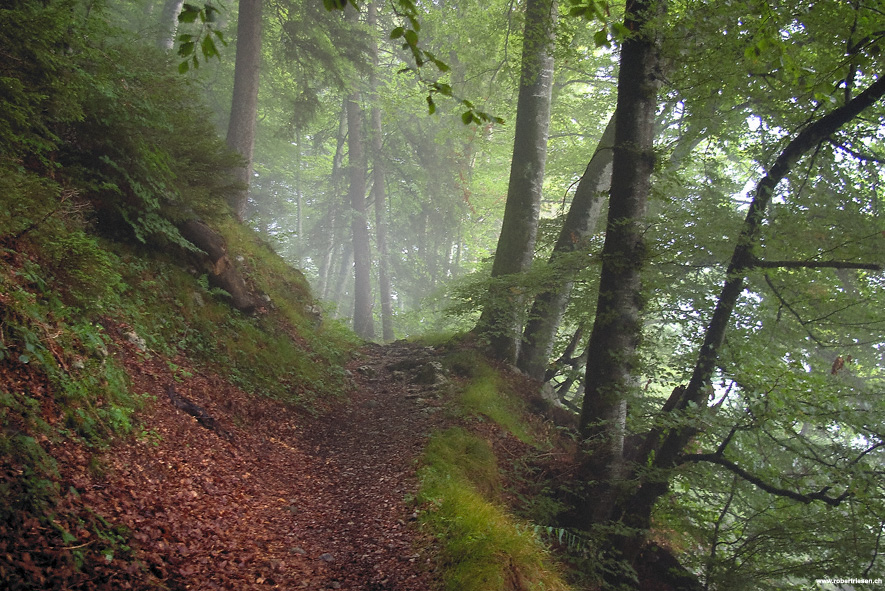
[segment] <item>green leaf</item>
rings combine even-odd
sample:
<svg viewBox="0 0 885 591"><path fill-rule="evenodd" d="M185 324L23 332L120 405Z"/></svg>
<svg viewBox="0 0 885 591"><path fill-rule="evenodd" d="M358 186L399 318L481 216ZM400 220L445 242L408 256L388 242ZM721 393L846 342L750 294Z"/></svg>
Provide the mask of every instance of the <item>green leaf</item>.
<svg viewBox="0 0 885 591"><path fill-rule="evenodd" d="M404 28L400 26L401 27L397 27L391 31L390 35L390 39L397 39L403 37L403 36L405 32Z"/></svg>
<svg viewBox="0 0 885 591"><path fill-rule="evenodd" d="M468 111L463 112L461 117L463 124L468 125L474 122L474 116L473 112L468 110Z"/></svg>
<svg viewBox="0 0 885 591"><path fill-rule="evenodd" d="M436 106L431 96L427 96L426 98L428 105L428 113L432 115L433 114L434 114L436 110Z"/></svg>
<svg viewBox="0 0 885 591"><path fill-rule="evenodd" d="M195 45L194 41L190 41L181 44L178 51L178 55L182 57L187 57L194 53Z"/></svg>
<svg viewBox="0 0 885 591"><path fill-rule="evenodd" d="M610 47L610 45L607 28L603 27L602 29L595 33L593 38L595 43L596 47Z"/></svg>
<svg viewBox="0 0 885 591"><path fill-rule="evenodd" d="M206 22L212 23L217 21L217 15L219 11L213 6L209 4L206 4L205 9L206 18Z"/></svg>
<svg viewBox="0 0 885 591"><path fill-rule="evenodd" d="M612 35L616 40L622 41L631 35L631 31L623 23L619 22L614 22L611 26Z"/></svg>
<svg viewBox="0 0 885 591"><path fill-rule="evenodd" d="M188 72L189 68L189 63L186 59L185 61L183 61L179 64L178 69L179 74L184 74Z"/></svg>
<svg viewBox="0 0 885 591"><path fill-rule="evenodd" d="M201 44L201 48L203 55L206 59L213 57L218 57L219 54L213 40L209 35L203 38Z"/></svg>
<svg viewBox="0 0 885 591"><path fill-rule="evenodd" d="M193 5L189 4L185 4L182 6L182 10L178 17L179 22L186 23L194 23L200 14L200 9Z"/></svg>
<svg viewBox="0 0 885 591"><path fill-rule="evenodd" d="M212 30L213 34L217 37L222 44L223 46L227 46L227 43L222 32L217 30Z"/></svg>
<svg viewBox="0 0 885 591"><path fill-rule="evenodd" d="M418 45L418 36L415 31L410 29L411 30L406 30L404 34L405 40L408 44L408 45L413 47Z"/></svg>

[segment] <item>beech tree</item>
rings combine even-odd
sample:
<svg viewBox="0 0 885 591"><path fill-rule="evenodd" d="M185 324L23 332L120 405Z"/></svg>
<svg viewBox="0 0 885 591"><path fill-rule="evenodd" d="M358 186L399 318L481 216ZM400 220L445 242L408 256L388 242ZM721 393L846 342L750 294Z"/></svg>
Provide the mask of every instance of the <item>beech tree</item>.
<svg viewBox="0 0 885 591"><path fill-rule="evenodd" d="M543 185L547 148L553 75L553 40L558 4L553 0L527 0L526 9L519 96L516 115L514 148L502 229L498 241L491 273L493 279L514 275L527 270L533 259ZM524 298L511 292L511 287L499 282L491 288L479 322L480 330L490 341L492 351L498 358L515 362L518 354L519 329Z"/></svg>
<svg viewBox="0 0 885 591"><path fill-rule="evenodd" d="M819 354L801 351L805 347L816 350L825 344L813 330L817 323L841 313L833 309L812 319L770 274L773 269L831 270L843 277L847 290L868 280L862 275L850 278L846 272L881 271L881 250L868 261L840 260L837 256L854 238L795 259L777 258L779 234L791 231L769 213L774 203L799 201L813 174L825 174L822 162L829 155L829 166L839 166L843 158L825 147L833 144L862 161L870 157L844 146L860 144L883 125L882 110L868 115L885 93L885 83L858 40L850 41L847 61L829 55L839 66L808 85L822 90L800 96L781 83L797 82L791 73L793 55L782 47L773 51L776 62L767 76L786 104L809 100L814 106L791 131L778 130L782 146L773 156L760 155L765 170L754 185L743 222L685 385L677 385L657 411L646 393L654 375L643 389L639 376L653 368L642 368L640 342L645 330L642 311L646 294L640 281L648 253L642 238L647 226L643 198L649 195L651 135L655 85L655 45L637 33L653 34L656 10L634 2L628 9L626 25L634 33L622 43L617 127L630 106L641 110L630 115L631 133L616 131L614 169L598 300L589 352L581 425L588 457L584 460L585 478L593 481L581 512L584 528L604 527L619 558L635 566L651 525L656 504L693 464L708 463L731 477L731 493L725 493L725 516L742 484L792 504L840 507L848 503L875 507L883 491L874 481L881 467L882 430L879 418L858 422L857 400L843 400L838 418L805 405L832 407L820 399L812 403L801 394L802 386L779 387L778 382L788 373L800 383L815 383L830 391L842 391L839 383L812 382L814 372L798 363L777 377L748 373L729 358L742 355L738 342L727 346L729 331L738 339L763 321L745 314L763 314L753 299L777 301L778 315L790 314L808 334L810 343L772 352L782 365L800 356L810 365L820 365ZM799 22L789 10L773 22L774 35L752 40L743 53L750 59L772 49L771 40L776 34L800 44L822 27L845 27L867 43L872 39L856 32L876 28L867 20L860 27L862 8L859 4L840 14L841 20L826 20L833 5L808 13ZM764 452L769 463L778 453L788 473L768 470L764 462L749 463L747 432L770 439L776 451ZM793 404L811 420L799 429L775 418L762 418L770 404ZM825 372L837 377L843 370L844 358L838 355ZM872 232L855 239L875 249L881 237ZM635 433L629 437L630 407L653 417L632 417ZM609 578L619 584L636 585L629 575L615 574ZM830 435L812 434L811 423L827 425ZM714 378L730 383L727 390L714 390ZM628 70L633 59L648 70ZM854 386L866 392L871 386L855 380ZM842 471L851 471L853 484L846 481ZM809 251L807 241L793 251ZM853 135L838 136L849 125ZM868 215L858 212L860 228ZM876 562L874 550L866 571ZM618 151L627 139L629 150ZM780 205L781 217L790 205ZM789 179L799 171L805 177ZM874 528L863 533L876 536ZM773 99L770 114L777 110Z"/></svg>

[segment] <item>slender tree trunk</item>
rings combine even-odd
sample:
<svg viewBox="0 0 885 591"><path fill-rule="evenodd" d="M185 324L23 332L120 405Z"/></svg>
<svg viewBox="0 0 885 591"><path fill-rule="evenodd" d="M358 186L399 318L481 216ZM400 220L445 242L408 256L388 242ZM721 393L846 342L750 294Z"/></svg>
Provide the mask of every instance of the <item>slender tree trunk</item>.
<svg viewBox="0 0 885 591"><path fill-rule="evenodd" d="M236 56L232 105L226 141L228 146L240 154L245 162L245 166L235 171L236 179L243 188L230 198L230 204L237 219L242 222L245 218L249 186L253 169L252 161L255 138L259 81L259 70L261 54L262 10L262 0L240 0L238 15Z"/></svg>
<svg viewBox="0 0 885 591"><path fill-rule="evenodd" d="M165 0L161 15L160 29L157 43L160 48L168 52L174 48L175 38L178 26L178 18L185 0Z"/></svg>
<svg viewBox="0 0 885 591"><path fill-rule="evenodd" d="M379 57L377 41L372 46L373 68L370 75L370 85L372 89L374 103L370 113L372 131L371 142L372 147L373 177L372 198L375 210L375 228L379 275L379 297L381 308L382 338L387 343L394 339L393 316L391 305L391 283L389 269L389 258L387 246L386 184L383 152L381 111L378 105L378 89L377 72L379 68ZM368 24L374 28L376 24L377 5L374 1L368 5L367 14Z"/></svg>
<svg viewBox="0 0 885 591"><path fill-rule="evenodd" d="M375 337L372 307L371 272L371 258L366 200L366 158L363 147L362 127L360 102L360 93L356 91L349 96L346 105L348 128L348 151L350 187L349 194L353 243L354 269L354 298L353 327L357 335L365 339L370 339Z"/></svg>
<svg viewBox="0 0 885 591"><path fill-rule="evenodd" d="M526 272L532 263L539 216L547 148L553 75L553 48L557 7L556 0L527 0L520 84L515 125L515 139L508 191L502 228L493 262L492 278L500 278ZM492 355L515 364L517 358L521 320L525 300L510 289L497 287L493 285L488 294L478 329L490 342Z"/></svg>
<svg viewBox="0 0 885 591"><path fill-rule="evenodd" d="M621 50L612 181L596 316L589 341L585 391L580 426L583 436L590 442L595 480L602 482L601 490L595 493L589 517L594 522L608 521L618 492L617 488L624 471L623 449L627 399L636 389L636 360L642 327L641 272L645 263L644 222L654 163L653 144L658 91L660 84L658 68L659 51L649 21L664 4L656 0L636 0L626 6L625 25L632 33L625 41Z"/></svg>
<svg viewBox="0 0 885 591"><path fill-rule="evenodd" d="M352 241L345 241L341 246L340 264L337 270L337 276L332 294L332 298L337 307L336 313L336 317L342 318L347 315L341 312L344 308L346 287L353 267L352 245Z"/></svg>
<svg viewBox="0 0 885 591"><path fill-rule="evenodd" d="M330 179L330 194L335 196L330 200L331 204L326 218L328 222L322 229L322 237L325 255L322 260L320 268L320 277L322 288L320 292L323 299L333 299L338 290L333 288L331 279L334 274L332 270L334 259L333 255L339 242L338 237L338 222L342 217L340 212L349 209L349 204L345 205L343 210L338 198L341 193L341 185L343 181L343 161L347 132L346 102L342 102L337 135L336 151L333 157Z"/></svg>
<svg viewBox="0 0 885 591"><path fill-rule="evenodd" d="M585 249L589 239L597 225L604 201L604 196L611 184L615 120L614 115L610 120L580 181L548 264L558 271L550 287L536 296L527 323L519 353L518 367L536 379L544 379L546 367L551 356L557 331L568 304L573 284L574 269L563 262L568 260L566 254ZM582 260L580 267L586 266Z"/></svg>

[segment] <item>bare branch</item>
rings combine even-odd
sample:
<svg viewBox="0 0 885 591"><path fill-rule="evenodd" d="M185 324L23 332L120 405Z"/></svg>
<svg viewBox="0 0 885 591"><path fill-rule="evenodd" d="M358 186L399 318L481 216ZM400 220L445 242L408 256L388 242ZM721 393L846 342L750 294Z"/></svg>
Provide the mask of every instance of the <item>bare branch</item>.
<svg viewBox="0 0 885 591"><path fill-rule="evenodd" d="M837 497L827 495L831 487L825 487L816 493L804 494L775 486L764 481L760 478L751 474L736 464L717 454L688 454L680 457L683 462L707 462L716 464L723 467L764 491L774 495L789 498L807 504L816 501L821 501L831 506L837 506L850 496L848 489Z"/></svg>
<svg viewBox="0 0 885 591"><path fill-rule="evenodd" d="M851 269L881 271L883 270L883 265L879 263L868 263L844 261L764 261L758 259L754 261L753 266L760 268L822 268Z"/></svg>

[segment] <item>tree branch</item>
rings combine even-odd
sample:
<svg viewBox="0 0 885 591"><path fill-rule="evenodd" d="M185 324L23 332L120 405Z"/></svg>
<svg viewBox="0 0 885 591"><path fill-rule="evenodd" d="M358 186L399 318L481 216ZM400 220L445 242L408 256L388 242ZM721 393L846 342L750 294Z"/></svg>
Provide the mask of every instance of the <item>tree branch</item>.
<svg viewBox="0 0 885 591"><path fill-rule="evenodd" d="M745 278L757 260L753 253L761 234L766 212L776 187L803 157L866 109L880 100L885 94L885 76L880 76L869 87L846 103L804 127L787 145L758 184L726 273L726 279L722 287L715 310L706 331L693 373L679 407L684 408L692 403L701 404L721 350L734 308L744 289ZM687 443L698 430L693 427L681 427L669 431L656 451L655 463L659 468L671 467Z"/></svg>
<svg viewBox="0 0 885 591"><path fill-rule="evenodd" d="M751 474L733 462L719 455L715 454L688 454L680 456L683 462L710 462L723 467L764 491L777 496L786 497L807 504L816 501L821 501L831 506L837 506L850 496L848 489L836 498L826 494L831 487L825 487L816 493L804 494L774 486Z"/></svg>
<svg viewBox="0 0 885 591"><path fill-rule="evenodd" d="M882 271L884 266L879 263L859 263L846 261L766 261L756 259L752 266L759 268L821 268L852 269Z"/></svg>
<svg viewBox="0 0 885 591"><path fill-rule="evenodd" d="M877 155L873 155L861 153L861 152L849 147L843 143L830 139L828 142L838 149L843 150L851 156L859 160L868 162L871 161L877 163L885 163L885 160Z"/></svg>

